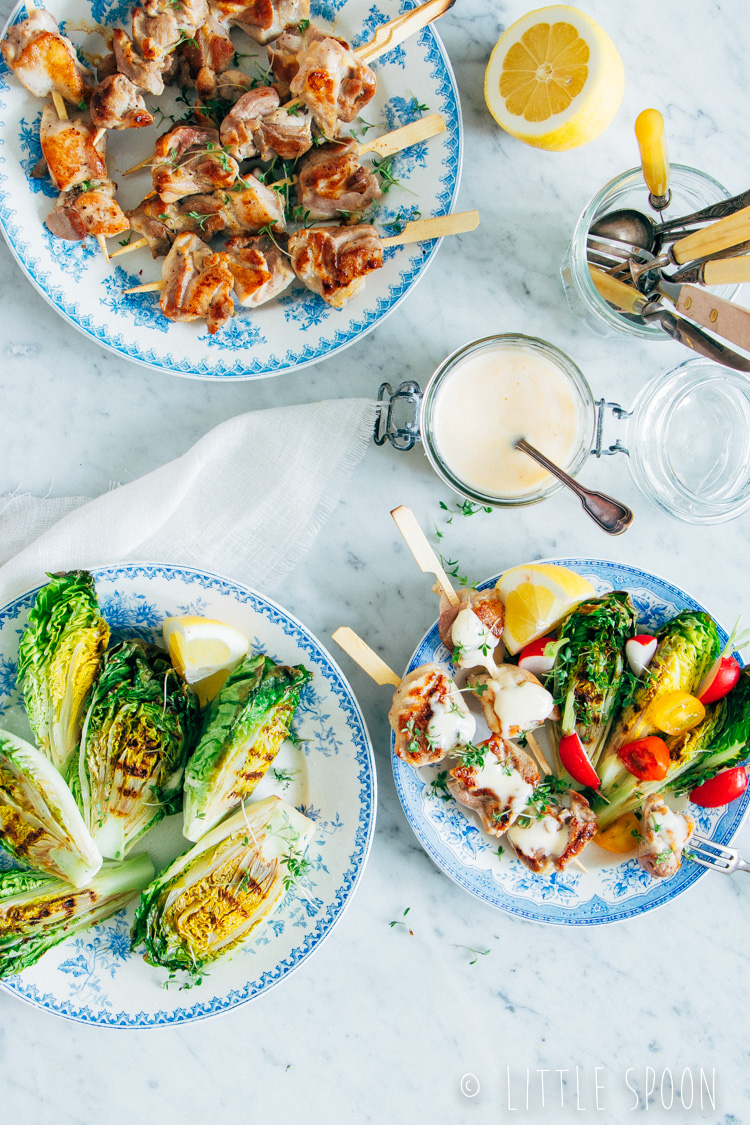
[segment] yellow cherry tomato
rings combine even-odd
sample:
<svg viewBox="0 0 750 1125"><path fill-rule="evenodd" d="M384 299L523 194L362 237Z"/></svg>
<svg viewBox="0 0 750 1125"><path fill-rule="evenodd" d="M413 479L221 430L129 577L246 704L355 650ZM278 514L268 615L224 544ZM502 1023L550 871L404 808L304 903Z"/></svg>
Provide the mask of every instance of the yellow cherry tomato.
<svg viewBox="0 0 750 1125"><path fill-rule="evenodd" d="M639 842L640 836L640 823L633 813L626 813L616 820L605 829L598 831L594 838L594 842L607 851L618 854L625 854L635 850Z"/></svg>
<svg viewBox="0 0 750 1125"><path fill-rule="evenodd" d="M671 735L676 735L689 731L699 724L705 716L705 707L697 698L684 691L676 690L665 694L657 698L651 705L648 712L648 719L660 730Z"/></svg>

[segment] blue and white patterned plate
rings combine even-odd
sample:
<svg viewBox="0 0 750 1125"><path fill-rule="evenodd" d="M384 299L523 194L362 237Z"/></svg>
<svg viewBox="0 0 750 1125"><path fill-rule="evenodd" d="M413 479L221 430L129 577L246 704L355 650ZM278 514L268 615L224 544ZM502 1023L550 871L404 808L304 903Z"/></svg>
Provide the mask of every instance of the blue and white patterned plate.
<svg viewBox="0 0 750 1125"><path fill-rule="evenodd" d="M574 869L548 876L535 875L511 854L510 846L489 836L481 829L479 819L452 800L444 801L430 792L430 783L441 766L414 769L393 754L392 758L396 789L407 817L422 846L437 866L463 888L496 908L532 921L558 925L587 926L620 921L659 907L683 893L706 874L705 868L685 860L676 876L667 880L652 879L634 858L623 862L593 846L585 852L586 875ZM683 609L703 610L694 599L664 579L629 566L603 560L587 559L548 559L588 578L598 593L627 589L633 598L643 630L650 632ZM712 810L689 806L698 831L721 843L729 843L741 825L750 803L750 791L726 808ZM419 644L406 671L432 660L450 669L450 655L440 640L436 622ZM482 589L494 586L497 576L481 584ZM503 854L498 858L498 843L502 844ZM727 634L719 628L723 644Z"/></svg>
<svg viewBox="0 0 750 1125"><path fill-rule="evenodd" d="M315 821L316 831L307 853L314 866L303 883L305 894L290 890L278 910L232 958L217 962L190 991L164 987L168 974L128 951L134 906L48 952L36 966L2 982L9 991L43 1009L84 1023L141 1028L201 1019L233 1008L267 991L304 962L325 940L351 899L365 865L374 829L376 784L372 751L365 723L353 693L336 663L305 626L267 597L215 575L175 566L126 564L94 570L96 587L103 612L115 635L157 640L166 615L196 614L228 622L249 637L252 647L288 664L304 664L313 674L295 718L296 732L303 741L296 748L285 742L274 765L285 780L277 780L270 771L252 797L253 801L277 792ZM0 725L29 736L16 679L18 641L37 591L32 591L0 609ZM190 846L181 835L181 816L173 816L148 833L136 850L149 852L159 871Z"/></svg>
<svg viewBox="0 0 750 1125"><path fill-rule="evenodd" d="M278 300L255 310L238 309L236 317L214 335L209 335L204 322L172 324L160 312L157 293L122 295L122 290L161 277L160 265L145 248L107 265L94 239L70 243L51 236L43 224L57 194L48 180L32 179L31 172L41 155L38 133L43 103L21 87L0 59L0 226L14 255L31 282L64 318L92 339L124 357L172 374L207 379L257 379L304 367L343 350L378 324L405 298L435 256L438 241L387 249L385 266L369 277L363 291L338 312L298 283ZM446 117L447 131L396 156L393 171L400 182L383 197L374 219L380 230L397 220L446 214L451 211L458 191L462 158L462 137L458 94L450 63L437 33L430 26L374 63L379 89L363 116L382 134L420 117L423 106ZM370 39L376 26L417 5L411 0L312 0L312 14L319 26L330 26L358 46ZM50 9L80 50L100 54L107 50L94 25L129 27L132 0L50 0ZM156 136L169 124L109 133L108 165L111 177L119 182L118 199L125 210L134 207L152 187L148 170L124 179L121 173L151 151ZM159 99L147 95L147 105L181 117L185 110L169 92ZM232 32L239 49L267 63L266 51L237 31ZM10 25L26 17L21 3L10 16ZM243 58L242 69L252 70L252 59Z"/></svg>

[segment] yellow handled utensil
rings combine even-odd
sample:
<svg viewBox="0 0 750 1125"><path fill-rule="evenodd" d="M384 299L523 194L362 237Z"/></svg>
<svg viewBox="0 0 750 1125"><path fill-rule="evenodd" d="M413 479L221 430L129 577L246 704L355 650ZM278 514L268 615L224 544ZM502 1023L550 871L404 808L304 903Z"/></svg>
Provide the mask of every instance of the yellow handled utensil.
<svg viewBox="0 0 750 1125"><path fill-rule="evenodd" d="M682 265L715 255L720 252L750 240L750 206L706 226L675 242L671 248L648 261L637 262L631 258L630 270L634 282L637 286L643 274L672 265Z"/></svg>
<svg viewBox="0 0 750 1125"><path fill-rule="evenodd" d="M332 635L332 639L379 685L390 684L398 688L401 681L400 677L348 626L341 626Z"/></svg>
<svg viewBox="0 0 750 1125"><path fill-rule="evenodd" d="M664 120L662 114L657 109L646 109L638 117L635 124L635 132L639 147L643 176L650 193L649 200L650 204L655 210L662 211L670 202L669 179L669 163L666 142Z"/></svg>

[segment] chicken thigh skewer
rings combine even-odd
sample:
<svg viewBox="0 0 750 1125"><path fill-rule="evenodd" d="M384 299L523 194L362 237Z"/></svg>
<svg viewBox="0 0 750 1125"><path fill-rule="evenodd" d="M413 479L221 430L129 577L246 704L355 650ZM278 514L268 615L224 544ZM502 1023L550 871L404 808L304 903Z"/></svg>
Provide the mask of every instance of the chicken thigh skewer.
<svg viewBox="0 0 750 1125"><path fill-rule="evenodd" d="M445 119L439 114L432 114L357 147L357 151L360 156L373 151L384 157L394 154L412 145L426 140L444 131L446 127ZM345 191L352 188L352 179L359 181L359 177L350 176L348 181L342 185L341 178L321 183L323 173L319 173L316 185L319 194L324 200L328 194L332 198L340 187ZM154 252L153 240L145 235L114 252L112 258L150 246ZM288 181L280 181L266 186L272 191ZM337 200L330 198L332 207ZM318 149L313 157L323 150ZM303 209L309 210L302 202ZM357 181L356 188L362 186Z"/></svg>
<svg viewBox="0 0 750 1125"><path fill-rule="evenodd" d="M334 307L340 308L361 289L367 275L383 265L382 247L441 237L450 234L474 230L480 221L478 212L472 211L408 223L401 234L387 239L380 239L374 227L364 224L349 227L305 228L290 234L288 243L292 268L301 281ZM124 294L165 291L169 283L166 277L160 280L123 290ZM168 273L167 258L163 268Z"/></svg>

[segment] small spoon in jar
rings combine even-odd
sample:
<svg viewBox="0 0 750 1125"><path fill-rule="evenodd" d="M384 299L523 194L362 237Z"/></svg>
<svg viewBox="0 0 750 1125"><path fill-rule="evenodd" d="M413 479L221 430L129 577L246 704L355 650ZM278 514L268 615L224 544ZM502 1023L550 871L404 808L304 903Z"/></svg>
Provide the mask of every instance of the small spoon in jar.
<svg viewBox="0 0 750 1125"><path fill-rule="evenodd" d="M573 478L523 438L519 438L514 444L514 448L525 453L553 475L578 496L586 513L608 534L619 535L629 527L633 520L633 513L628 507L602 493L584 488Z"/></svg>

